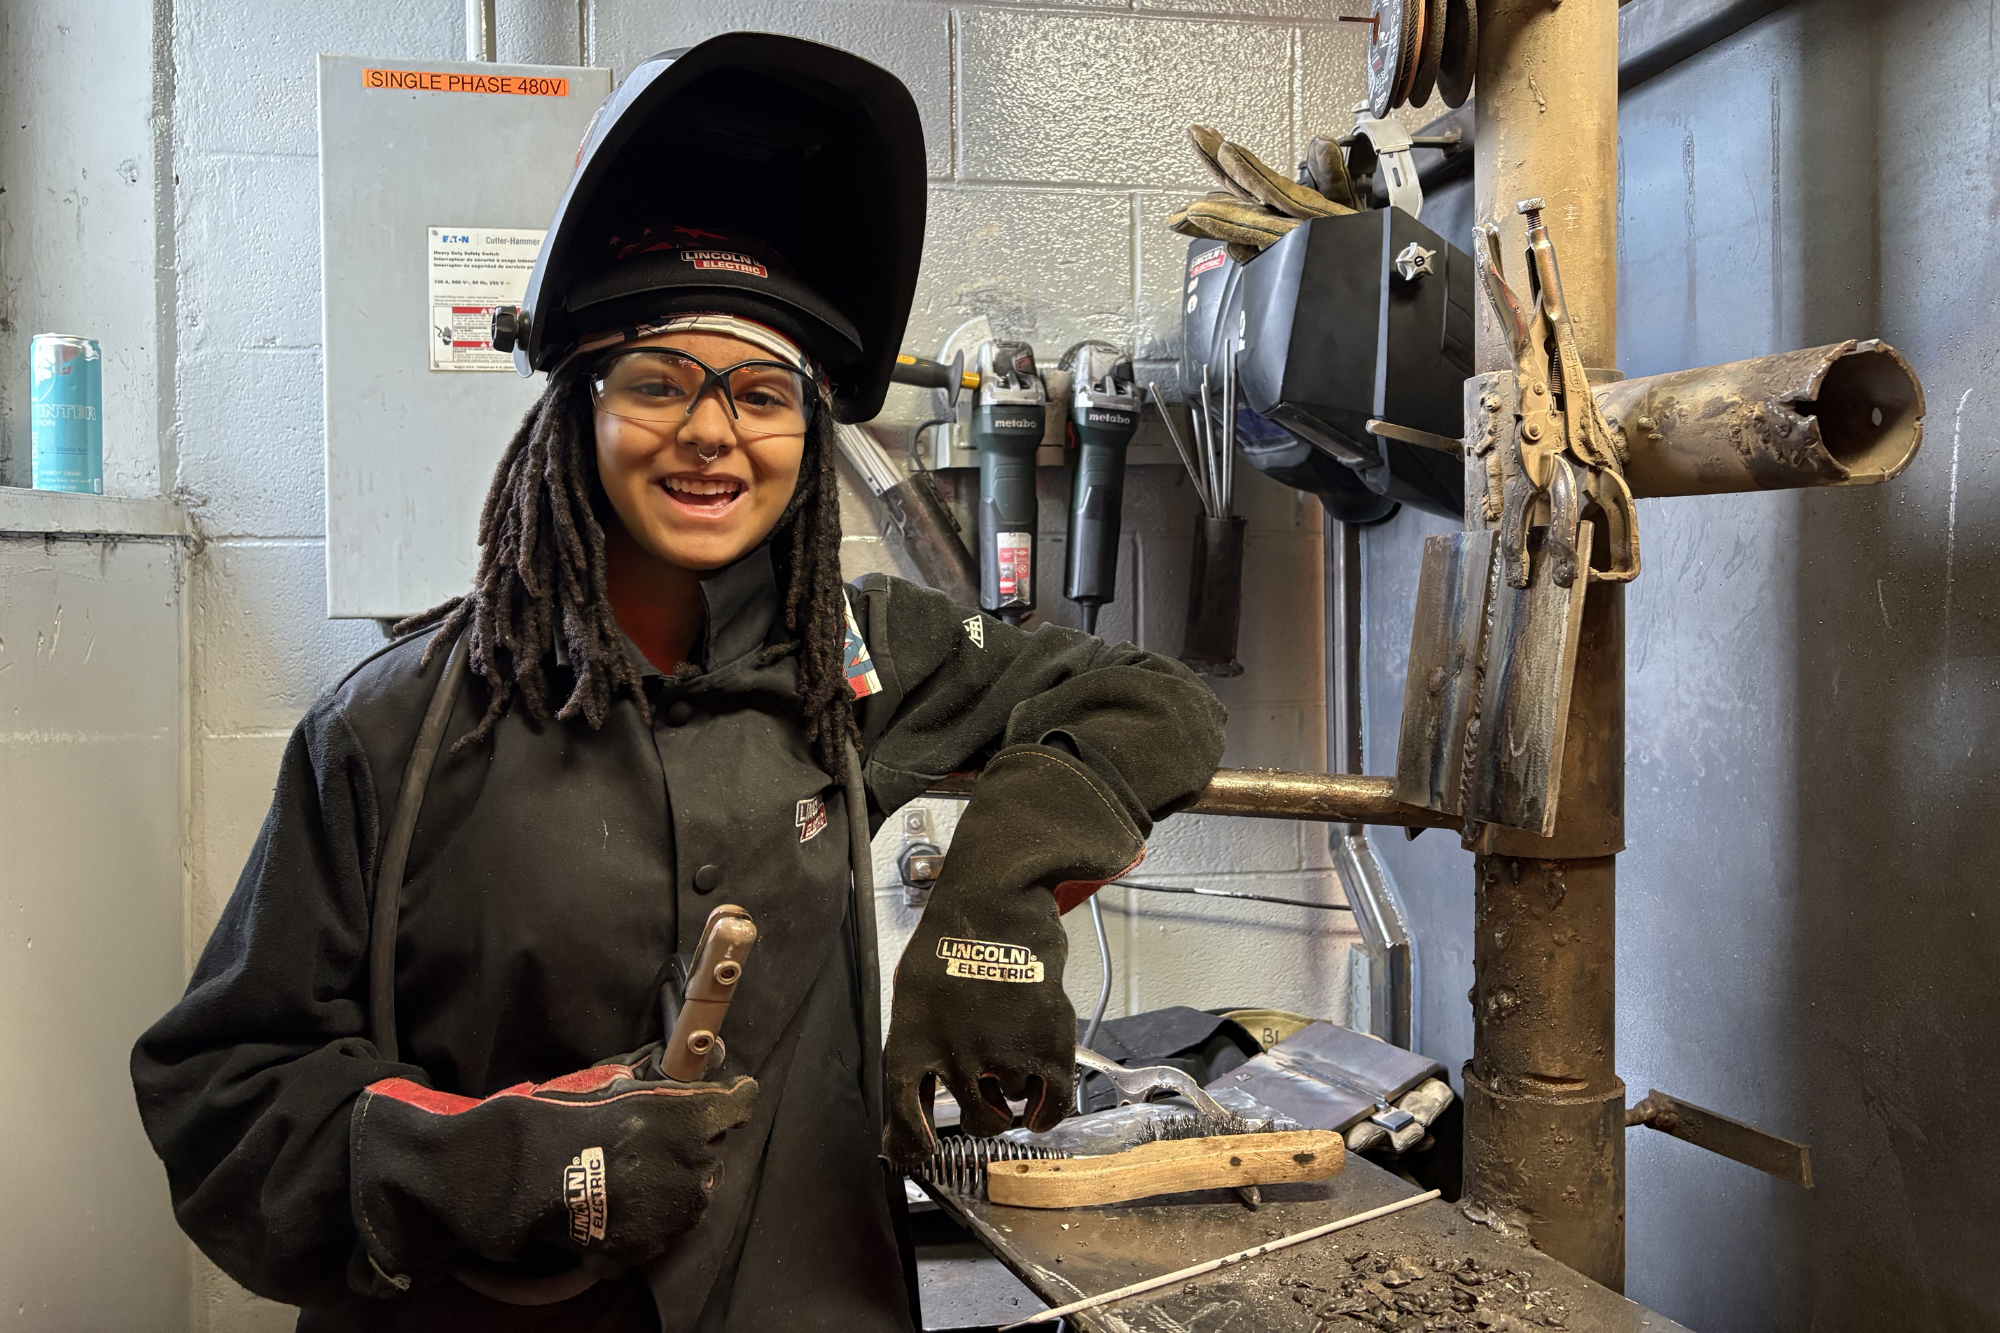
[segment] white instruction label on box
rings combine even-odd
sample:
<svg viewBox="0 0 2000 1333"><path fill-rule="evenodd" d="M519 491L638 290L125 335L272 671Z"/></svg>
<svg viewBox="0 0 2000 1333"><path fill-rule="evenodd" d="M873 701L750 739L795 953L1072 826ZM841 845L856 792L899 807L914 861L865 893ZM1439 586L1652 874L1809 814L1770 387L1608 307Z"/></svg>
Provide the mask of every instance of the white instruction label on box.
<svg viewBox="0 0 2000 1333"><path fill-rule="evenodd" d="M541 230L452 227L430 227L428 257L429 369L435 371L514 371L512 355L493 350L490 329L494 307L521 303L545 233Z"/></svg>

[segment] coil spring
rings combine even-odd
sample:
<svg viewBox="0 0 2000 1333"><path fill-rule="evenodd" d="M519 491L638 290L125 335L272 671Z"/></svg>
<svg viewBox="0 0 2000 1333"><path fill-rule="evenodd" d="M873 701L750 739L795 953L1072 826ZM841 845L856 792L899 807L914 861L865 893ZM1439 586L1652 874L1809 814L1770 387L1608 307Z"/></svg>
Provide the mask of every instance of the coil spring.
<svg viewBox="0 0 2000 1333"><path fill-rule="evenodd" d="M1069 1154L1056 1150L1024 1145L1001 1139L983 1139L960 1135L941 1139L938 1151L920 1168L920 1173L934 1184L968 1195L983 1196L986 1167L989 1163L999 1161L1065 1159Z"/></svg>

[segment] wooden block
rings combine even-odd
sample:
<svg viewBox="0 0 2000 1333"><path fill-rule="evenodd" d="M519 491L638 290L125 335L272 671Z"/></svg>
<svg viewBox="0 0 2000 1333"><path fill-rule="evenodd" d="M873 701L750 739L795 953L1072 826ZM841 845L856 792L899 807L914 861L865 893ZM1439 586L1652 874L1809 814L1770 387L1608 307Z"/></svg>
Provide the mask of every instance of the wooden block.
<svg viewBox="0 0 2000 1333"><path fill-rule="evenodd" d="M1322 1130L1302 1130L1158 1142L1109 1155L1055 1160L995 1162L987 1167L987 1196L992 1203L1029 1208L1060 1208L1104 1205L1164 1194L1217 1188L1292 1183L1324 1179L1338 1173L1344 1165L1345 1146L1340 1134Z"/></svg>
<svg viewBox="0 0 2000 1333"><path fill-rule="evenodd" d="M1433 535L1426 538L1411 639L1396 767L1395 796L1400 801L1450 814L1461 814L1466 729L1476 703L1496 533L1485 531Z"/></svg>

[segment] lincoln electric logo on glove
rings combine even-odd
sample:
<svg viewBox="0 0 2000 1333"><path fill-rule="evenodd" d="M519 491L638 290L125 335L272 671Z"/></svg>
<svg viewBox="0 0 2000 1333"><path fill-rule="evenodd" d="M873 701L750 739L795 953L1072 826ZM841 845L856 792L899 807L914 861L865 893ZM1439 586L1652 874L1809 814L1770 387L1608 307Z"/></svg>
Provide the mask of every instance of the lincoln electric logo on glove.
<svg viewBox="0 0 2000 1333"><path fill-rule="evenodd" d="M970 939L946 937L941 939L937 947L937 956L945 960L947 977L1021 983L1040 983L1044 978L1043 964L1031 950L1021 946Z"/></svg>
<svg viewBox="0 0 2000 1333"><path fill-rule="evenodd" d="M587 1246L592 1240L603 1241L608 1215L608 1196L605 1158L601 1146L584 1149L564 1170L563 1197L569 1212L569 1238L578 1246Z"/></svg>

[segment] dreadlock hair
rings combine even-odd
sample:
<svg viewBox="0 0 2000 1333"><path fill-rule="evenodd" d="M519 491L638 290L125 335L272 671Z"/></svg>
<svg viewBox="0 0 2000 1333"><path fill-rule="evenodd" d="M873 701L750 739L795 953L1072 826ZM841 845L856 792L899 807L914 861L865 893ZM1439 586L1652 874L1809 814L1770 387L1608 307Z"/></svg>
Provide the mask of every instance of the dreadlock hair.
<svg viewBox="0 0 2000 1333"><path fill-rule="evenodd" d="M581 368L556 373L513 436L496 470L482 509L478 534L481 553L473 589L395 625L396 634L438 627L424 653L423 664L461 633L468 633L470 666L488 685L489 701L477 726L456 743L454 750L485 741L516 701L537 719L582 717L594 728L601 727L618 692L627 693L650 726L651 712L638 670L625 648L607 596L604 522L617 522L597 475L591 401ZM851 690L845 679L845 612L839 563L841 539L832 402L823 389L806 435L797 488L769 537L789 641L763 650L767 663L796 652L804 727L818 762L831 776L844 772L844 743L855 736ZM559 633L575 676L568 697L552 710L545 663ZM682 681L700 673L684 662L673 675Z"/></svg>

